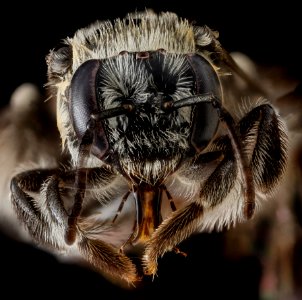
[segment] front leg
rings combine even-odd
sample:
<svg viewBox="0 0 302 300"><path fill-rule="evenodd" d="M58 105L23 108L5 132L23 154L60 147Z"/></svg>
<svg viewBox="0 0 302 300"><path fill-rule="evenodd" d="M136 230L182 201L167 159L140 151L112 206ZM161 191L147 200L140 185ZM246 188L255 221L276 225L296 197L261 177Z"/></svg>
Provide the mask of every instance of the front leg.
<svg viewBox="0 0 302 300"><path fill-rule="evenodd" d="M56 169L51 170L38 170L28 171L18 174L12 179L11 184L12 203L20 220L24 223L32 237L38 242L57 249L67 250L70 243L66 242L66 233L70 229L69 224L70 216L74 210L74 205L68 208L61 197L65 190L73 186L74 179L76 175L76 171L61 172ZM76 232L75 244L82 256L98 270L130 282L138 280L135 266L130 259L113 246L106 243L99 239L89 237L81 226L77 222L74 225ZM87 169L87 188L92 189L97 187L99 189L107 183L114 174L110 173L105 169Z"/></svg>
<svg viewBox="0 0 302 300"><path fill-rule="evenodd" d="M216 151L206 153L199 156L192 167L192 177L200 176L203 174L197 174L196 167L204 167L208 164L215 162L217 167L208 178L204 181L201 188L199 197L193 202L181 209L172 213L170 217L163 221L147 243L144 257L143 257L145 268L145 274L150 275L155 275L157 270L157 262L158 258L163 256L166 252L171 251L180 243L198 230L204 215L205 208L210 209L221 203L233 187L237 174L237 169L234 156L231 150L231 142L227 137L223 137L215 142Z"/></svg>
<svg viewBox="0 0 302 300"><path fill-rule="evenodd" d="M232 139L224 137L214 141L214 148L222 150L223 158L215 170L206 180L201 188L200 197L184 208L175 212L159 226L147 244L144 258L146 274L156 274L157 261L165 252L170 251L181 242L193 233L206 228L211 230L216 226L220 228L233 224L244 219L248 214L246 196L243 202L241 198L244 191L240 183L242 179L237 175L243 173L238 171L238 163L240 166L240 160L234 156L234 146L230 145ZM255 108L239 121L238 130L235 131L238 139L243 140L240 144L243 155L247 170L251 170L251 182L246 182L251 186L255 186L257 190L267 193L273 190L284 172L287 154L286 143L287 137L282 122L272 107L268 103ZM213 156L213 152L202 154L195 163L201 167L208 162L207 157Z"/></svg>
<svg viewBox="0 0 302 300"><path fill-rule="evenodd" d="M256 107L240 120L239 125L239 129L242 139L245 151L249 159L256 187L264 193L267 193L273 190L284 172L287 158L287 135L283 124L280 118L276 113L272 106L268 104L263 104Z"/></svg>

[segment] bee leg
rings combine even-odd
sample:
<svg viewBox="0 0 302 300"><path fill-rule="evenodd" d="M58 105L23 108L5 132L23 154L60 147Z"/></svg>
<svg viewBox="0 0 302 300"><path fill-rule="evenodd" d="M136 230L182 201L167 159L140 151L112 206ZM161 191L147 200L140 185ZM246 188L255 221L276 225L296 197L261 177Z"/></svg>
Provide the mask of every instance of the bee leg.
<svg viewBox="0 0 302 300"><path fill-rule="evenodd" d="M258 189L265 193L269 192L275 186L279 179L285 168L287 153L286 145L287 143L287 136L283 124L273 108L268 104L263 104L253 109L244 117L239 121L239 129L243 142L244 150L248 155L255 183Z"/></svg>
<svg viewBox="0 0 302 300"><path fill-rule="evenodd" d="M236 123L230 113L223 107L219 101L213 100L212 104L217 110L218 115L221 122L227 130L227 135L231 142L232 150L234 154L242 179L243 193L244 197L244 201L243 212L246 219L250 219L254 215L255 205L255 187L252 170L248 159L246 151L244 149L241 135Z"/></svg>
<svg viewBox="0 0 302 300"><path fill-rule="evenodd" d="M130 195L131 191L130 190L126 192L124 196L123 196L120 204L116 213L115 217L113 218L112 223L116 223L115 222L117 218L121 212L127 200L129 195Z"/></svg>
<svg viewBox="0 0 302 300"><path fill-rule="evenodd" d="M59 192L59 183L63 174L57 169L38 169L36 170L26 171L16 175L11 181L11 194L12 202L18 217L26 226L30 234L37 242L61 249L61 248L65 248L64 233L68 228L68 216Z"/></svg>
<svg viewBox="0 0 302 300"><path fill-rule="evenodd" d="M204 212L204 202L211 206L214 206L221 202L230 191L234 184L237 174L237 170L233 153L230 149L232 149L230 141L228 137L225 137L225 141L226 145L224 151L216 151L214 156L212 152L201 154L195 162L193 168L204 165L218 159L219 163L214 171L203 184L201 187L200 197L186 206L172 213L171 216L164 220L158 228L153 234L147 243L145 253L143 259L145 267L144 269L146 275L155 275L157 270L157 262L158 258L163 256L166 252L174 250L176 246L195 232L197 232ZM220 188L221 184L221 177L225 182L225 188Z"/></svg>
<svg viewBox="0 0 302 300"><path fill-rule="evenodd" d="M173 198L170 193L167 189L165 185L164 186L163 184L162 189L165 193L167 197L170 204L171 209L173 212L177 210L176 206L173 200ZM174 247L174 252L177 254L181 255L185 257L187 256L187 253L186 253L182 251L177 247Z"/></svg>
<svg viewBox="0 0 302 300"><path fill-rule="evenodd" d="M123 279L130 283L134 283L139 280L138 276L136 272L136 267L130 258L129 258L117 249L106 243L100 240L88 238L84 234L80 237L80 241L78 243L78 248L83 257L92 265L98 270L114 276L114 277Z"/></svg>
<svg viewBox="0 0 302 300"><path fill-rule="evenodd" d="M162 187L162 189L165 193L169 201L170 205L172 211L176 211L177 209L175 204L173 200L173 198L170 193L167 189L165 185L162 185L161 189Z"/></svg>
<svg viewBox="0 0 302 300"><path fill-rule="evenodd" d="M67 225L67 221L68 215L66 210L63 204L59 191L59 185L60 177L57 175L52 175L47 181L45 188L46 204L53 221L59 225L65 230L66 230Z"/></svg>
<svg viewBox="0 0 302 300"><path fill-rule="evenodd" d="M69 174L61 173L56 169L29 170L19 174L11 179L11 192L12 202L19 219L24 223L32 237L38 242L59 249L66 249L64 234L68 227L68 216L61 198L59 187L61 181L64 185L68 181L74 181L76 171L69 172ZM104 271L132 283L138 280L135 266L130 259L113 247L99 240L95 240L88 238L83 230L76 225L78 238L77 245L79 251L87 261L88 261L98 270ZM95 170L92 169L87 173L93 177ZM110 175L106 173L107 178Z"/></svg>
<svg viewBox="0 0 302 300"><path fill-rule="evenodd" d="M175 204L173 200L173 198L168 190L165 185L162 185L162 189L165 193L169 202L172 212L176 211L177 209ZM175 253L181 255L185 257L187 256L187 254L179 249L178 247L174 247L174 249L173 249Z"/></svg>
<svg viewBox="0 0 302 300"><path fill-rule="evenodd" d="M48 177L57 172L55 169L36 169L38 170L25 171L13 177L10 184L12 204L20 221L22 221L33 238L39 242L47 244L51 243L52 239L52 228L49 223L46 212L41 204L41 199L30 194L40 193L41 187Z"/></svg>
<svg viewBox="0 0 302 300"><path fill-rule="evenodd" d="M102 241L97 239L90 238L89 235L81 225L77 221L74 225L75 233L77 237L77 246L82 256L93 266L99 271L103 271L116 277L125 280L130 283L132 283L138 280L136 273L136 268L130 259L117 249ZM48 181L46 188L46 193L48 201L48 206L52 216L61 227L63 232L68 233L70 216L74 210L73 207L70 215L67 214L62 202L59 189L59 181L63 179L58 176L54 175ZM85 170L85 171L88 178L93 177L94 169ZM77 170L68 176L76 177L79 170ZM88 179L87 186L91 185ZM66 241L66 234L65 236L65 243Z"/></svg>
<svg viewBox="0 0 302 300"><path fill-rule="evenodd" d="M203 213L203 207L200 203L194 202L183 208L177 211L173 212L171 216L162 222L158 228L153 234L146 244L145 253L143 257L144 269L144 273L147 275L155 275L157 271L157 264L158 258L163 256L167 252L174 250L177 245L188 237L197 230L198 225L199 221L202 217Z"/></svg>

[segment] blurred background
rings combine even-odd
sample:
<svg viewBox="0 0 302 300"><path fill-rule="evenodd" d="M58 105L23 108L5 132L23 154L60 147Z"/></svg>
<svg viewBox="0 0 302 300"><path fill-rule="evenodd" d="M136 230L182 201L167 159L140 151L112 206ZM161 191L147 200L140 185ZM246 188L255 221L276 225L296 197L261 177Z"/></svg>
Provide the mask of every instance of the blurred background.
<svg viewBox="0 0 302 300"><path fill-rule="evenodd" d="M302 299L302 251L301 226L302 222L301 183L301 167L302 163L300 130L301 126L301 71L302 63L300 43L301 35L301 16L297 4L289 2L264 6L262 2L251 2L236 4L224 0L223 4L212 1L201 1L185 0L177 4L173 1L100 1L96 3L85 1L80 5L74 2L66 3L39 2L34 4L29 2L19 4L12 2L1 8L1 39L0 106L4 113L11 96L17 87L24 83L34 83L43 98L46 80L46 68L45 57L50 50L58 46L62 39L72 36L77 29L88 25L98 19L111 19L125 16L127 12L151 8L155 11L171 11L200 25L206 25L220 33L219 40L226 50L246 53L259 67L259 80L266 84L280 113L284 115L290 127L291 147L290 166L283 185L271 204L254 221L223 233L201 234L191 237L179 247L190 255L183 257L170 252L160 260L158 276L154 280L146 279L138 289L124 288L112 284L99 274L95 273L84 266L62 263L53 256L5 234L1 235L0 244L2 281L4 289L11 284L17 288L9 289L11 294L29 295L34 299L42 297L34 292L38 287L51 296L69 296L75 298L95 296L105 299L162 299L167 292L169 299L183 299L184 295L190 299L216 299L291 300ZM0 138L0 163L10 158L1 150L7 145ZM3 112L0 126L4 124L7 117ZM2 169L1 175L4 179L6 175ZM283 92L287 96L282 98Z"/></svg>

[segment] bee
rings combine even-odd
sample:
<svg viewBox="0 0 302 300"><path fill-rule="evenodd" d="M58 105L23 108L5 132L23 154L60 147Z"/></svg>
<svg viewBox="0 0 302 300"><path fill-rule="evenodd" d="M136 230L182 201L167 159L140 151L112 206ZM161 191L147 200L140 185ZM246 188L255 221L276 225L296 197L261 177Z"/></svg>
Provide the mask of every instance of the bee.
<svg viewBox="0 0 302 300"><path fill-rule="evenodd" d="M239 76L259 95L260 90L239 67L218 41L218 33L205 26L197 26L171 12L157 13L147 11L111 21L98 21L88 27L78 30L72 38L65 38L62 48L51 50L46 59L48 67L48 91L57 104L57 123L63 148L70 156L68 167L32 169L16 174L11 181L11 199L17 215L35 241L60 250L74 249L96 269L131 283L138 281L142 275L128 254L135 249L139 249L143 274L153 276L157 273L158 259L170 251L180 252L178 245L193 234L204 231L220 230L252 218L262 199L273 192L282 178L287 160L287 132L282 120L275 108L262 96L255 100L242 98L232 90L231 75Z"/></svg>

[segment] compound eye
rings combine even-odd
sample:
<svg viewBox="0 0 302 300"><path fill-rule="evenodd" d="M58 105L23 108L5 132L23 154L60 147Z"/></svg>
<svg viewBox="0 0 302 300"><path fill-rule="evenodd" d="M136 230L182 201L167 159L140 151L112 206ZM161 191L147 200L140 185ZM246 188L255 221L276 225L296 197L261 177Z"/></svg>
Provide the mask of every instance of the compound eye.
<svg viewBox="0 0 302 300"><path fill-rule="evenodd" d="M219 118L216 110L211 103L200 103L195 105L192 110L192 119L191 144L198 152L205 148L209 143L211 141L217 130L219 122ZM217 75L214 69L210 63L204 58L199 55L196 54L192 55L188 55L187 58L192 70L195 81L195 92L200 95L209 94L216 96L217 99L221 99L221 88L219 80Z"/></svg>
<svg viewBox="0 0 302 300"><path fill-rule="evenodd" d="M100 113L97 102L96 89L96 77L101 64L100 60L93 59L85 62L77 69L71 81L70 89L69 110L72 124L78 139L81 141L91 121L92 115ZM109 146L103 127L101 120L99 120L95 123L94 134L94 141L92 149L92 153L99 158L102 159L108 150Z"/></svg>

